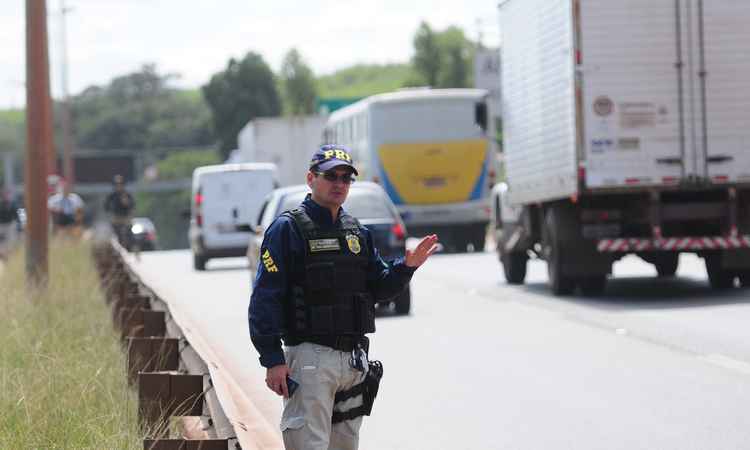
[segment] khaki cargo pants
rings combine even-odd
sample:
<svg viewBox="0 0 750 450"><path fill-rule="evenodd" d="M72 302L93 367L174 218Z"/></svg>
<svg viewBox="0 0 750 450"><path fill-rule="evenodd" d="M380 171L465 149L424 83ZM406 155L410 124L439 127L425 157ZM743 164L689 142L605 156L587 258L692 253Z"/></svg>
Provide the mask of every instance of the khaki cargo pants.
<svg viewBox="0 0 750 450"><path fill-rule="evenodd" d="M332 425L331 419L334 408L334 398L336 392L348 389L364 380L364 374L350 367L349 360L352 353L339 351L322 345L307 343L285 348L285 357L291 371L291 377L301 385L290 399L285 399L281 423L284 444L287 450L357 450L359 440L359 431L362 421L362 417ZM363 404L361 395L335 405L335 411L345 411Z"/></svg>

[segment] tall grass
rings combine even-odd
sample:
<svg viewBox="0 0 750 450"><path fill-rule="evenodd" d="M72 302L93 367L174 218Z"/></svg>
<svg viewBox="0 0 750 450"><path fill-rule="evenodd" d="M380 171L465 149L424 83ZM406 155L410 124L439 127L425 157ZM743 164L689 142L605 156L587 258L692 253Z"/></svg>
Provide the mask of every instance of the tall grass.
<svg viewBox="0 0 750 450"><path fill-rule="evenodd" d="M50 278L48 291L31 295L25 290L23 252L16 252L0 275L0 407L0 449L142 449L142 437L137 428L137 394L127 386L124 354L118 336L113 329L109 312L100 289L89 246L85 244L55 241L50 248Z"/></svg>

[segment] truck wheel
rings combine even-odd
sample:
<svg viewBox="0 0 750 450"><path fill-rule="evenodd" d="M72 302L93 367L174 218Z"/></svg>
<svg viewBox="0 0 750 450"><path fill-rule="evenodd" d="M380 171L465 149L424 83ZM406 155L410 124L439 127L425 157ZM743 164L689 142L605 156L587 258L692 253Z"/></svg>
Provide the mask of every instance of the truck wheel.
<svg viewBox="0 0 750 450"><path fill-rule="evenodd" d="M528 257L525 253L519 252L512 252L508 253L504 253L500 258L503 265L503 269L505 277L508 283L518 285L523 284L527 270L527 263Z"/></svg>
<svg viewBox="0 0 750 450"><path fill-rule="evenodd" d="M705 256L704 260L709 280L710 286L714 289L724 290L732 288L734 285L734 280L735 274L731 271L721 267L721 254L711 254Z"/></svg>
<svg viewBox="0 0 750 450"><path fill-rule="evenodd" d="M204 257L200 255L194 253L193 256L193 263L194 269L198 271L202 271L206 270L206 265L207 259Z"/></svg>
<svg viewBox="0 0 750 450"><path fill-rule="evenodd" d="M411 296L410 295L410 288L408 285L396 298L394 302L394 308L396 313L400 315L408 315L410 311Z"/></svg>
<svg viewBox="0 0 750 450"><path fill-rule="evenodd" d="M553 294L557 296L569 295L573 293L575 286L575 280L571 277L564 274L561 250L560 228L564 226L560 216L561 212L556 207L550 207L545 216L545 255L547 260L548 274L548 281Z"/></svg>
<svg viewBox="0 0 750 450"><path fill-rule="evenodd" d="M594 275L585 277L579 280L579 284L583 295L588 297L597 296L603 294L606 286L607 279L606 275Z"/></svg>
<svg viewBox="0 0 750 450"><path fill-rule="evenodd" d="M659 278L673 277L676 273L678 267L679 261L679 253L666 253L659 255L654 264Z"/></svg>

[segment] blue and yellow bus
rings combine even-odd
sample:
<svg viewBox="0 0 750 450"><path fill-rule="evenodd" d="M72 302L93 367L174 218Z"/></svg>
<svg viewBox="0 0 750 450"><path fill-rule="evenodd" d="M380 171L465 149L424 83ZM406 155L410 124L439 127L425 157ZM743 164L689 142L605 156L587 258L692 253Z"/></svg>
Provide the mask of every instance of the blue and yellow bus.
<svg viewBox="0 0 750 450"><path fill-rule="evenodd" d="M488 134L487 91L476 89L410 89L390 93L375 95L336 111L328 119L323 138L328 143L344 144L352 150L361 178L381 183L400 212L410 234L417 236L433 232L438 233L443 244L448 250L463 251L471 244L475 250L482 250L490 212L489 195L495 174Z"/></svg>

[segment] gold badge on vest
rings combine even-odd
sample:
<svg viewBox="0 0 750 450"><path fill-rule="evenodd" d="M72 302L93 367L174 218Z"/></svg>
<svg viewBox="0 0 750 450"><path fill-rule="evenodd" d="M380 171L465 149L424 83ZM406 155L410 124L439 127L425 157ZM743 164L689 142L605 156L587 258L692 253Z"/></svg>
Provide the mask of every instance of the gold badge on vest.
<svg viewBox="0 0 750 450"><path fill-rule="evenodd" d="M346 235L346 240L349 248L351 252L355 254L359 254L361 250L359 239L356 235L350 234Z"/></svg>

